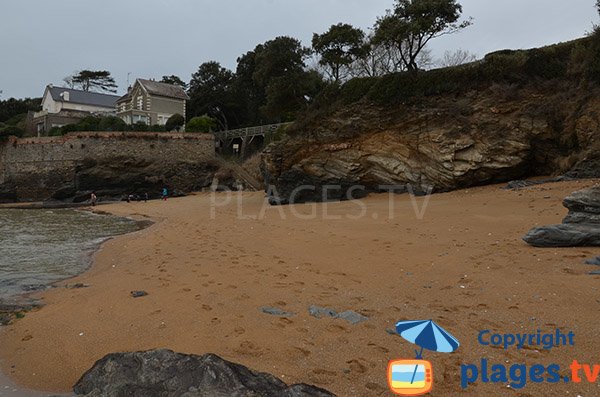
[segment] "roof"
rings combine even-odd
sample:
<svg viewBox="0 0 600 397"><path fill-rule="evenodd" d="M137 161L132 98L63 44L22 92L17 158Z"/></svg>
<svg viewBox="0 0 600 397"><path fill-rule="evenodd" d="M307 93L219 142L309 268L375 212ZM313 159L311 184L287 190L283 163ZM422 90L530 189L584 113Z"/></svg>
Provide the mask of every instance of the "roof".
<svg viewBox="0 0 600 397"><path fill-rule="evenodd" d="M146 90L149 94L171 98L187 100L189 99L189 97L181 86L175 85L143 79L136 79Z"/></svg>
<svg viewBox="0 0 600 397"><path fill-rule="evenodd" d="M59 102L65 102L62 95L65 91L69 93L69 102L78 104L102 107L110 108L114 108L119 97L119 96L79 90L69 88L48 86L47 88L53 100Z"/></svg>
<svg viewBox="0 0 600 397"><path fill-rule="evenodd" d="M126 100L128 100L132 97L131 96L129 92L128 93L122 96L117 99L117 103L120 103Z"/></svg>

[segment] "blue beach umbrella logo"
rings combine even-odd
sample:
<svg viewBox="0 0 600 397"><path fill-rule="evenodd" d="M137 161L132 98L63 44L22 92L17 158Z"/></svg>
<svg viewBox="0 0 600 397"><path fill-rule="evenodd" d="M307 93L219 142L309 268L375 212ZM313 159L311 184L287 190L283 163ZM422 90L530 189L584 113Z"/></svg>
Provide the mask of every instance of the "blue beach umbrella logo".
<svg viewBox="0 0 600 397"><path fill-rule="evenodd" d="M401 321L396 324L396 332L405 339L421 348L420 351L416 351L416 359L421 359L424 349L436 352L445 353L452 353L460 346L459 341L449 333L431 320L425 320L421 321Z"/></svg>
<svg viewBox="0 0 600 397"><path fill-rule="evenodd" d="M433 383L433 369L431 363L423 359L423 351L426 350L443 353L453 353L460 345L457 339L430 319L421 321L401 321L396 324L396 331L403 338L420 348L415 350L416 356L416 360L400 360L390 361L388 368L388 383L391 390L398 395L409 396L415 396L425 394L431 391Z"/></svg>

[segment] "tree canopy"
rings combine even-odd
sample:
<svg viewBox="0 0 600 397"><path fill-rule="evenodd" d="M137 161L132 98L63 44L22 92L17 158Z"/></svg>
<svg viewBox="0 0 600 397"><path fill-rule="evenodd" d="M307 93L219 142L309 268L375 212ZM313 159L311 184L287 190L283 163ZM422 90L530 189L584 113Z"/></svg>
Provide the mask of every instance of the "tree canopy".
<svg viewBox="0 0 600 397"><path fill-rule="evenodd" d="M92 91L116 93L118 86L115 81L111 76L110 72L105 70L94 71L90 70L82 70L70 76L68 76L63 80L72 88L78 88L84 91Z"/></svg>
<svg viewBox="0 0 600 397"><path fill-rule="evenodd" d="M305 61L311 51L307 48L302 46L301 42L297 39L285 36L281 36L267 42L256 49L255 67L253 79L258 86L265 90L266 96L266 102L261 108L261 113L272 122L288 121L293 118L296 112L303 108L318 92L314 73L307 72Z"/></svg>
<svg viewBox="0 0 600 397"><path fill-rule="evenodd" d="M430 40L444 35L458 32L471 24L471 19L459 22L463 7L455 0L396 0L393 10L377 20L375 27L375 33L374 42L393 47L397 50L401 61L406 70L418 70L417 58Z"/></svg>
<svg viewBox="0 0 600 397"><path fill-rule="evenodd" d="M188 92L191 98L188 108L188 117L207 115L217 121L217 128L222 129L289 120L311 100L319 91L323 80L318 74L306 70L305 58L310 54L310 50L302 46L299 40L289 37L279 37L259 45L239 58L235 73L223 67L217 62L207 62L201 65L190 81Z"/></svg>
<svg viewBox="0 0 600 397"><path fill-rule="evenodd" d="M314 34L312 40L312 45L315 52L320 55L319 64L327 67L328 73L335 83L346 77L349 72L343 70L350 66L364 51L365 48L363 44L365 36L363 31L348 24L340 23L336 25L332 25L328 31L322 34Z"/></svg>
<svg viewBox="0 0 600 397"><path fill-rule="evenodd" d="M168 76L162 76L161 82L182 87L183 89L187 89L187 83L186 83L179 77L175 75L172 75Z"/></svg>
<svg viewBox="0 0 600 397"><path fill-rule="evenodd" d="M232 123L235 125L236 113L236 99L233 93L234 73L223 67L218 62L212 61L201 64L197 72L193 74L189 86L189 92L190 100L188 117L193 117L207 115L217 120L220 128L224 129L228 129Z"/></svg>
<svg viewBox="0 0 600 397"><path fill-rule="evenodd" d="M208 133L212 131L217 127L217 123L215 119L206 115L195 117L188 121L186 125L186 132Z"/></svg>

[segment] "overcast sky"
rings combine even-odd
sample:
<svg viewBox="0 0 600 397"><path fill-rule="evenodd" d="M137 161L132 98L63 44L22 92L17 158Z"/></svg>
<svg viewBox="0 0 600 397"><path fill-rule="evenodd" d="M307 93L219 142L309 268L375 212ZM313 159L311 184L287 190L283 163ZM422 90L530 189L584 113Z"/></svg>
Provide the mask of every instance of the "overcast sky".
<svg viewBox="0 0 600 397"><path fill-rule="evenodd" d="M202 62L215 60L234 70L237 57L263 42L281 35L288 35L300 39L309 47L313 32L321 33L337 22L346 22L365 29L372 27L377 17L393 6L393 0L54 0L2 0L0 7L0 87L2 100L11 97L41 96L46 83L60 85L65 76L82 69L105 69L110 71L119 85L119 94L126 89L128 72L132 81L137 77L160 79L162 75L177 74L186 82ZM507 48L530 48L578 38L590 31L599 18L594 7L595 0L462 0L464 15L474 17L474 25L461 33L436 40L430 46L435 56L440 57L446 50L465 49L482 56L491 51Z"/></svg>

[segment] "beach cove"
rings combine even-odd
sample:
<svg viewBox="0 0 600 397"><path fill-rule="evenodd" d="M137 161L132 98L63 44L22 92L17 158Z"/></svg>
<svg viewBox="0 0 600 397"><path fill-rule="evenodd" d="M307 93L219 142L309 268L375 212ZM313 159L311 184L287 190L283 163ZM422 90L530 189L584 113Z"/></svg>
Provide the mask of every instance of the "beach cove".
<svg viewBox="0 0 600 397"><path fill-rule="evenodd" d="M376 396L388 394L385 373L389 359L413 358L413 346L387 331L399 320L433 319L461 340L461 349L450 355L428 353L425 357L433 362L436 379L434 392L446 395L460 392L460 363L478 362L483 356L494 362L561 363L566 367L573 358L590 363L598 361L595 348L600 300L600 277L588 275L592 268L583 264L586 259L600 255L599 248L537 249L526 245L520 238L535 225L559 223L566 213L560 202L570 193L596 183L588 180L546 184L519 190L501 190L502 186L489 186L424 197L373 195L359 202L327 203L268 208L263 193L243 193L226 204L222 196L216 196L217 207L213 206L210 192L162 202L110 204L101 209L115 215L153 219L156 223L147 229L107 241L95 255L92 268L68 282L90 285L80 289L57 288L40 294L44 306L0 331L0 364L3 372L29 389L68 392L79 377L104 355L115 352L167 348L184 353L214 353L258 371L270 372L287 383L306 382L329 390L340 396ZM522 351L485 348L477 344L477 334L487 328L499 333L533 332L561 328L576 332L575 345L549 351L530 349ZM525 390L533 395L597 394L596 384L540 384L532 384ZM307 310L311 305L358 312L370 319L355 326L340 319L312 317ZM479 383L471 386L463 395L503 395L505 385ZM279 308L289 314L284 318L263 313L263 307ZM149 295L133 299L131 291L146 291Z"/></svg>

